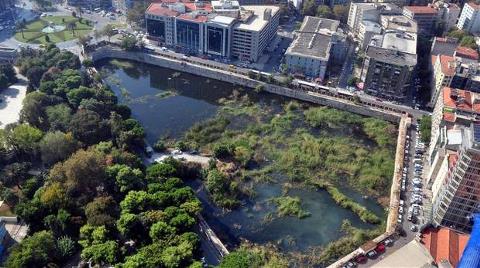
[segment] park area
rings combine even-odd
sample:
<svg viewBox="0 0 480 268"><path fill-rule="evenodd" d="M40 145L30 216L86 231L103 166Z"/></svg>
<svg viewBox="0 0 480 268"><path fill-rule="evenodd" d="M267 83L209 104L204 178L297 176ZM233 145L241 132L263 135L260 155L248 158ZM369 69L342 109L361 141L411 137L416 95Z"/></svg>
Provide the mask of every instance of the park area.
<svg viewBox="0 0 480 268"><path fill-rule="evenodd" d="M90 33L93 27L92 22L85 19L68 16L46 16L25 24L16 31L15 38L21 42L35 44L40 44L57 43L72 40Z"/></svg>

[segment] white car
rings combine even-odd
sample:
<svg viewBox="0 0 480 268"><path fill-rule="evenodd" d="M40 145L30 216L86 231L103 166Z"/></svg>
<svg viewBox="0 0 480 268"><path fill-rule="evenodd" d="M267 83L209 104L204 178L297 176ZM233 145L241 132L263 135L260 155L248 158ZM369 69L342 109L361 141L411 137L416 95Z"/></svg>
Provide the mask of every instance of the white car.
<svg viewBox="0 0 480 268"><path fill-rule="evenodd" d="M183 153L181 152L183 151L179 150L176 149L172 151L173 156L174 155L179 155Z"/></svg>

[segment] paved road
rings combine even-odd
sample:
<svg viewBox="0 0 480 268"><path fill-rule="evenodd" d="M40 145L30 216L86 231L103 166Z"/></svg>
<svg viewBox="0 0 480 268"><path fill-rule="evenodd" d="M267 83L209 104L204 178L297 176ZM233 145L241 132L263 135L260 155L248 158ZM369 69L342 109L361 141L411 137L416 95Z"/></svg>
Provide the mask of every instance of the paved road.
<svg viewBox="0 0 480 268"><path fill-rule="evenodd" d="M349 45L346 57L342 69L339 79L338 86L341 88L345 88L347 87L349 78L353 75L353 62L354 58L355 44L349 41Z"/></svg>

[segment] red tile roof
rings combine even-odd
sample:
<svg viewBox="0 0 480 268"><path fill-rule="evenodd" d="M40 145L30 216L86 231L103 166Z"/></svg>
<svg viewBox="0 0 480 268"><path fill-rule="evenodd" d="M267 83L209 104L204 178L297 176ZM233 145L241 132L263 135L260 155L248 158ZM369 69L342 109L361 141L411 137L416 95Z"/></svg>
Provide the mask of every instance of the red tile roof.
<svg viewBox="0 0 480 268"><path fill-rule="evenodd" d="M443 87L443 96L444 106L453 109L458 109L472 113L480 113L480 96L478 93L474 93L466 90L457 89L453 89L448 87ZM452 96L452 92L455 93ZM456 97L453 96L456 94Z"/></svg>
<svg viewBox="0 0 480 268"><path fill-rule="evenodd" d="M459 46L456 48L455 55L459 57L473 59L473 60L477 60L479 59L479 55L477 51L474 49L466 47L460 46Z"/></svg>
<svg viewBox="0 0 480 268"><path fill-rule="evenodd" d="M430 6L405 6L404 9L406 9L410 11L411 13L416 14L436 14L434 15L438 14L438 11L434 8Z"/></svg>
<svg viewBox="0 0 480 268"><path fill-rule="evenodd" d="M182 15L188 14L189 12L201 10L209 13L213 11L212 6L209 2L203 2L201 4L186 0L161 0L151 4L147 9L146 13L158 16L162 16L177 17L182 14L180 13L169 8L166 4L171 4L180 3L184 5L186 13ZM187 20L192 20L191 18Z"/></svg>
<svg viewBox="0 0 480 268"><path fill-rule="evenodd" d="M422 231L423 236L422 241L425 246L435 260L437 264L443 261L447 261L454 267L456 267L462 255L467 242L469 238L469 235L460 233L448 228L442 227L435 229L426 229L423 233Z"/></svg>
<svg viewBox="0 0 480 268"><path fill-rule="evenodd" d="M206 22L208 20L207 16L203 15L199 15L195 16L191 14L182 14L177 17L179 19L195 22Z"/></svg>
<svg viewBox="0 0 480 268"><path fill-rule="evenodd" d="M176 11L172 10L167 7L161 5L163 4L159 3L153 3L147 8L146 13L153 15L160 16L176 17L177 15L181 14Z"/></svg>
<svg viewBox="0 0 480 268"><path fill-rule="evenodd" d="M480 5L475 3L476 2L471 2L467 3L468 5L472 7L472 8L476 10L480 10Z"/></svg>
<svg viewBox="0 0 480 268"><path fill-rule="evenodd" d="M449 76L453 76L455 73L455 62L454 57L445 55L440 55L440 61L442 72L444 75Z"/></svg>
<svg viewBox="0 0 480 268"><path fill-rule="evenodd" d="M444 120L450 122L455 122L456 117L454 113L446 112L444 112L443 117Z"/></svg>

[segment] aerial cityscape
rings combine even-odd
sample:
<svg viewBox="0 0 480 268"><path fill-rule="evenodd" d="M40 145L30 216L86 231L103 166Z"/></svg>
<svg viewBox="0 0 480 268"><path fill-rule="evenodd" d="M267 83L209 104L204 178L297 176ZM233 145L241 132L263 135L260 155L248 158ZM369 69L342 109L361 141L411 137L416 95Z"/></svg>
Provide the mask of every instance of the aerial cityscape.
<svg viewBox="0 0 480 268"><path fill-rule="evenodd" d="M480 268L480 1L434 1L257 0L0 0L0 267L14 267L218 267L222 268L305 267L351 268L356 267Z"/></svg>

